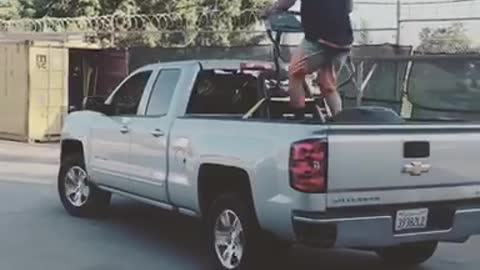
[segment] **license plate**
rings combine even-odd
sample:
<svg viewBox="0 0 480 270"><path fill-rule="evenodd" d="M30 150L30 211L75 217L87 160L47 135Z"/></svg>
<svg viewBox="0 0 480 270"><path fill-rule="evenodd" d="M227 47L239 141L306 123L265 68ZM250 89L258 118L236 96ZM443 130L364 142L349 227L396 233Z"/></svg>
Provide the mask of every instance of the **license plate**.
<svg viewBox="0 0 480 270"><path fill-rule="evenodd" d="M428 216L429 210L427 209L413 209L409 210L401 210L397 212L395 223L395 231L401 231L415 229L422 229L427 227Z"/></svg>

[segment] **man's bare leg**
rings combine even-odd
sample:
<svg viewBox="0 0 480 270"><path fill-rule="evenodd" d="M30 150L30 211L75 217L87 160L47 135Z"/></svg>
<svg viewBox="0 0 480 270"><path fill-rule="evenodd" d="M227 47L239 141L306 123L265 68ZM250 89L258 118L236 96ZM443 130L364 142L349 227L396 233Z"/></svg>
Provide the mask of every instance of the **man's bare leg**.
<svg viewBox="0 0 480 270"><path fill-rule="evenodd" d="M303 50L300 46L292 56L291 62L289 68L289 86L290 104L293 109L300 111L305 108L305 93L304 84L306 76L308 73L308 68L306 60L303 53Z"/></svg>
<svg viewBox="0 0 480 270"><path fill-rule="evenodd" d="M305 96L304 83L305 77L299 77L291 76L289 79L289 86L290 104L292 108L302 110L305 106Z"/></svg>

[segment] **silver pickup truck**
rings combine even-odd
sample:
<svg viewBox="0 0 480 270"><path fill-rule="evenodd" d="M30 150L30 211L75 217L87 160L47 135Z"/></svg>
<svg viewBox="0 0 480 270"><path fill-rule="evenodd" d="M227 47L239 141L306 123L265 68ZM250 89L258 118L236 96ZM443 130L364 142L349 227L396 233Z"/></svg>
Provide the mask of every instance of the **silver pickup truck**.
<svg viewBox="0 0 480 270"><path fill-rule="evenodd" d="M213 264L217 269L248 269L265 263L270 266L284 258L292 243L319 248L348 248L374 251L388 263L406 265L421 264L433 255L439 242L464 242L480 231L480 169L477 158L480 152L480 126L446 122L416 122L401 119L392 112L375 108L350 109L336 119L321 119L315 108L313 99L307 100L309 105L302 120L294 117L288 106L288 97L265 96L268 80L262 75L269 65L220 60L176 62L149 65L135 71L119 85L108 98L87 98L84 110L69 115L62 134L61 165L58 180L59 196L66 210L73 216L91 216L101 213L109 204L112 192L169 210L202 219Z"/></svg>

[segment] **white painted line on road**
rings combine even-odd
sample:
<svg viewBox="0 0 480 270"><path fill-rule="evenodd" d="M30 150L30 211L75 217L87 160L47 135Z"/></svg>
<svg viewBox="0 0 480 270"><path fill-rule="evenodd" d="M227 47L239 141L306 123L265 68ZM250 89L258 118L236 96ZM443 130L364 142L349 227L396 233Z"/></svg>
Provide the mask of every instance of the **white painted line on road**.
<svg viewBox="0 0 480 270"><path fill-rule="evenodd" d="M43 179L37 178L22 177L14 176L3 176L3 174L1 178L0 176L0 182L18 183L31 184L51 185L54 186L56 182L56 178L52 178Z"/></svg>

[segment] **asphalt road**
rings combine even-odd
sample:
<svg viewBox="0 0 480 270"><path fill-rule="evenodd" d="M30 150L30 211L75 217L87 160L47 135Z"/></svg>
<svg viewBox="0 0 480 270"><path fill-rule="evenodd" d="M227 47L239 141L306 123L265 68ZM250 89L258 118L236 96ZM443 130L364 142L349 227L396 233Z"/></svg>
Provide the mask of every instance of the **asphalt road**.
<svg viewBox="0 0 480 270"><path fill-rule="evenodd" d="M13 143L0 143L0 270L28 270L35 269L44 270L128 270L137 269L148 270L152 269L179 270L187 269L204 270L208 269L205 250L200 236L199 225L195 220L168 213L161 210L126 199L115 197L110 212L102 219L79 219L68 216L61 206L57 196L54 184L57 166L58 148L54 145L29 146ZM342 250L336 251L317 251L301 249L294 249L291 254L292 269L356 270L361 269L382 270L393 269L383 265L373 253ZM480 259L478 255L480 248L480 238L473 238L465 244L442 244L434 258L418 269L445 270L480 270Z"/></svg>

